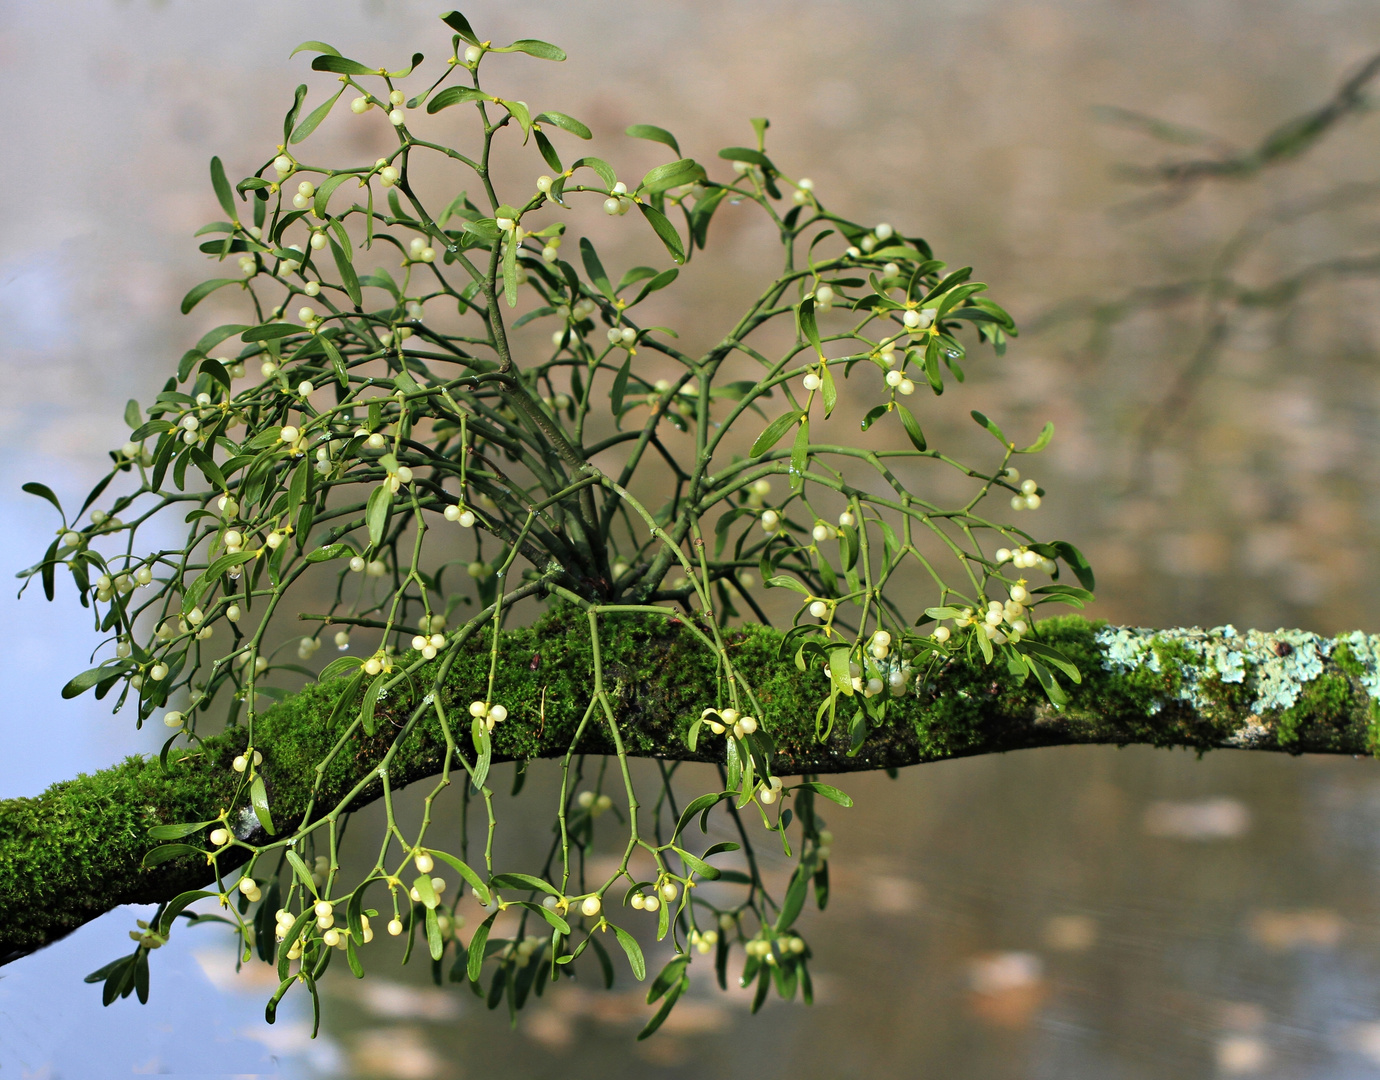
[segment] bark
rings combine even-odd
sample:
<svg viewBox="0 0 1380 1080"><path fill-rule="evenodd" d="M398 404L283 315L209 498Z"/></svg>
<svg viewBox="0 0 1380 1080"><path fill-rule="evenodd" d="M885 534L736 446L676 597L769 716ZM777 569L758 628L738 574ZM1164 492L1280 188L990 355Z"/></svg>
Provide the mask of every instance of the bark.
<svg viewBox="0 0 1380 1080"><path fill-rule="evenodd" d="M1372 754L1377 746L1380 639L1359 633L1328 639L1301 631L1131 630L1071 617L1043 621L1040 639L1065 653L1082 674L1080 685L1061 677L1070 700L1054 709L1033 679L1018 681L1000 658L991 666L957 657L914 684L907 696L890 701L857 753L849 755L849 727L857 702L842 696L833 732L823 741L816 736L816 706L829 694L826 674L778 657L781 633L753 625L727 634L734 665L762 702L762 726L777 742L773 771L781 776L893 768L964 756L1079 743L1269 750L1296 753ZM40 948L119 904L160 902L213 880L208 861L199 854L144 869L150 826L213 819L232 805L239 777L230 764L248 743L239 726L171 755L168 770L155 759L131 758L112 768L55 785L39 797L0 801L0 964ZM402 688L379 703L377 734L368 737L358 725L320 771L349 722L326 723L344 685L311 685L261 715L254 733L274 819L280 829L364 805L382 795L377 765L404 728L416 704ZM705 731L694 753L684 736L703 708L717 703L715 658L676 620L651 616L606 618L600 626L604 675L628 754L673 760L717 760L725 742ZM573 609L501 635L495 697L511 714L494 732L494 761L564 755L589 699L593 656L586 619ZM445 751L445 735L433 709L402 736L387 773L394 790L438 773ZM439 694L462 750L470 751L467 704L484 693L490 660L486 643L478 640L454 664ZM577 749L590 753L613 752L607 726L591 722ZM259 843L266 837L247 814L250 823L241 837ZM433 671L417 672L416 686L429 687Z"/></svg>

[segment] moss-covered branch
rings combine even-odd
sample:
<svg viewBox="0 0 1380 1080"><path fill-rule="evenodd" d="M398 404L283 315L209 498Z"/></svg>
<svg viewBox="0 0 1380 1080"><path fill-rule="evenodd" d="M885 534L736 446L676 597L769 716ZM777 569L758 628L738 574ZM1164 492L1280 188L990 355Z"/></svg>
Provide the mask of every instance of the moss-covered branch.
<svg viewBox="0 0 1380 1080"><path fill-rule="evenodd" d="M1380 732L1380 639L1358 633L1328 640L1305 632L1139 631L1067 618L1043 622L1043 636L1076 663L1084 678L1057 712L1032 680L1020 685L1003 667L953 661L887 707L885 719L855 756L846 752L848 704L827 743L815 739L815 707L828 691L825 675L778 660L779 632L753 626L728 635L733 663L763 703L763 724L779 746L773 771L784 776L896 767L956 757L1060 744L1093 743L1370 754ZM156 902L207 884L211 872L203 857L190 857L142 869L150 826L213 819L230 805L238 778L230 763L246 746L244 729L233 729L175 757L172 772L141 758L54 786L38 798L0 801L0 959L6 962L43 946L119 904ZM673 619L605 619L602 664L630 755L713 761L724 743L706 732L695 754L685 744L687 725L715 700L716 670L713 656ZM504 632L494 700L507 704L511 718L494 731L495 760L563 755L588 701L592 652L586 618L575 612L553 614L536 626ZM317 769L342 731L325 728L343 682L311 686L268 711L255 725L274 820L297 822L307 810ZM374 770L412 705L403 693L380 702L378 735L356 734L322 771L313 815L326 813ZM446 745L434 713L415 726L397 750L389 774L394 789L437 773ZM488 651L482 642L453 665L441 698L459 717L487 683ZM591 725L579 749L594 753L610 752L606 732ZM383 793L375 778L354 801L361 806Z"/></svg>

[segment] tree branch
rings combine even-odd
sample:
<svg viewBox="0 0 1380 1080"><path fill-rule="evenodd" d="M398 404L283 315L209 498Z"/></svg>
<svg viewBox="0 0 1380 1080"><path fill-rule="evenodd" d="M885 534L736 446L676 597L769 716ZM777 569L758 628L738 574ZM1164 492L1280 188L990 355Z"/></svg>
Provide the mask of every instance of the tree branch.
<svg viewBox="0 0 1380 1080"><path fill-rule="evenodd" d="M764 704L763 726L778 743L772 770L780 776L879 769L1024 748L1085 743L1371 754L1380 740L1380 638L1357 633L1330 639L1300 631L1237 634L1234 630L1131 630L1069 617L1042 622L1042 640L1061 649L1083 673L1065 708L1056 712L1033 681L1020 684L1005 668L955 658L886 706L885 720L850 757L846 732L855 708L845 697L831 738L817 740L813 717L829 686L823 671L800 672L789 657L777 660L780 632L756 626L725 632L734 665ZM213 819L230 806L238 777L230 763L246 746L246 732L238 727L172 756L167 774L158 761L134 757L110 769L55 785L39 797L0 801L0 963L39 949L119 904L160 902L212 880L209 860L197 855L142 869L150 826ZM684 734L705 706L716 705L716 660L676 619L609 617L603 621L603 669L629 754L671 760L716 761L724 749L720 739L703 732L696 754L688 750ZM564 755L588 701L592 657L586 617L570 609L554 612L535 626L503 632L494 699L509 705L510 719L494 731L495 761ZM311 685L266 712L255 724L274 820L300 820L311 801L313 778L341 731L325 729L343 683ZM379 703L377 735L359 731L321 772L313 816L320 818L375 768L412 706L402 693ZM416 726L399 747L388 776L394 789L437 773L444 753L444 735L434 716ZM478 639L456 660L439 697L459 717L487 683L489 652ZM612 753L606 732L592 724L578 747L583 753ZM248 812L241 838L257 843L267 839ZM376 776L353 804L360 807L383 794ZM233 869L233 860L221 857L221 872Z"/></svg>

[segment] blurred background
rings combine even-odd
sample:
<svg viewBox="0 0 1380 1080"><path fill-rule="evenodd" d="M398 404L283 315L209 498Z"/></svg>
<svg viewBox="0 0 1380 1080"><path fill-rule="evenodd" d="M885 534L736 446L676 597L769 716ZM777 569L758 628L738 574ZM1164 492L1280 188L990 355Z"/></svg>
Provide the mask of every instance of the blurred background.
<svg viewBox="0 0 1380 1080"><path fill-rule="evenodd" d="M1130 624L1377 629L1380 591L1368 567L1380 535L1380 158L1365 86L1306 153L1243 158L1283 124L1323 105L1380 47L1380 8L1360 0L1020 0L611 4L475 1L464 9L481 37L551 39L571 55L564 65L514 57L495 77L534 106L570 112L594 128L599 154L641 175L658 149L620 136L630 122L667 126L697 159L751 139L748 116L769 116L772 157L843 214L927 237L942 259L972 265L1024 330L1003 359L975 349L966 386L920 406L930 440L975 457L991 444L966 418L977 407L1018 438L1053 419L1056 442L1027 468L1049 492L1033 529L1080 545L1099 574L1097 616ZM858 806L833 815L835 902L801 922L817 958L817 1005L771 1003L757 1018L701 975L659 1036L631 1041L649 1011L626 977L613 995L564 984L509 1026L464 990L433 988L419 965L329 981L327 1021L314 1044L300 1001L263 1026L267 985L251 968L236 978L230 944L213 927L182 932L154 958L153 1001L104 1009L79 977L117 954L138 912L119 910L44 952L0 970L0 1075L49 1078L143 1073L428 1078L480 1076L502 1066L534 1077L940 1075L968 1078L1356 1077L1380 1075L1380 777L1373 762L1070 747L844 780ZM56 526L49 506L18 491L31 478L79 501L124 438L123 402L149 398L188 345L234 310L224 292L183 318L176 305L190 285L215 274L190 234L219 214L206 175L212 153L241 177L272 155L294 85L307 81L317 102L331 83L291 47L317 37L355 58L397 66L417 47L429 79L450 40L431 6L414 2L8 0L0 5L0 79L7 210L0 234L0 442L7 468L0 489L0 567L13 572L37 560ZM0 668L9 702L0 796L34 795L52 782L156 745L88 698L64 703L57 693L96 642L69 586L54 603L0 596ZM668 302L666 320L712 337L766 272L771 238L748 213L724 213ZM371 160L392 136L377 113L357 119L341 106L309 145L323 157ZM1153 182L1154 165L1190 160L1245 162L1228 176ZM653 255L616 228L599 245L611 263Z"/></svg>

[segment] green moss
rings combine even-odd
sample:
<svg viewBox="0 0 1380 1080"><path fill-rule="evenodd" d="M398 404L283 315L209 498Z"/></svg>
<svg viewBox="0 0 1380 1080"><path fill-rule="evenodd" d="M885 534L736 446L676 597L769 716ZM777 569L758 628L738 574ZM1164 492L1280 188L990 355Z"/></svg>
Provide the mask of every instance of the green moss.
<svg viewBox="0 0 1380 1080"><path fill-rule="evenodd" d="M1305 752L1361 753L1380 748L1380 708L1358 689L1346 654L1305 687L1295 705L1263 720L1251 714L1253 668L1241 682L1227 682L1203 665L1180 640L1154 639L1154 664L1113 665L1097 639L1103 624L1070 617L1041 622L1043 638L1068 656L1083 674L1063 710L1053 710L1032 679L1020 684L1000 662L990 667L957 657L903 699L888 701L885 717L855 757L847 754L848 701L828 741L815 738L815 709L829 691L825 673L777 660L781 634L756 625L725 635L732 662L763 703L760 721L779 746L774 768L783 775L888 768L959 756L1071 743L1147 744L1205 749L1231 745ZM111 769L56 785L38 798L0 801L0 906L8 915L0 936L0 959L39 947L117 904L160 901L211 879L205 858L196 855L143 870L152 825L210 820L230 806L239 778L229 764L246 746L247 732L239 727L182 756L170 776L155 762L132 758ZM378 764L435 681L434 662L379 703L375 735L356 729L338 752L327 761L346 724L325 725L344 684L312 685L261 715L254 731L275 820L285 827L330 813L345 800L360 806L381 794ZM612 615L600 622L604 678L625 746L632 755L715 761L724 741L707 736L691 755L684 736L704 707L728 702L716 657L676 619ZM589 699L593 654L587 617L573 608L557 608L533 626L502 633L493 698L509 707L509 719L494 731L495 761L562 755L570 746ZM460 751L471 754L469 703L487 695L490 639L481 635L457 658L437 695ZM433 707L427 707L394 750L388 776L395 788L436 775L445 759L446 735ZM606 719L597 715L580 741L579 751L598 754L613 749Z"/></svg>

